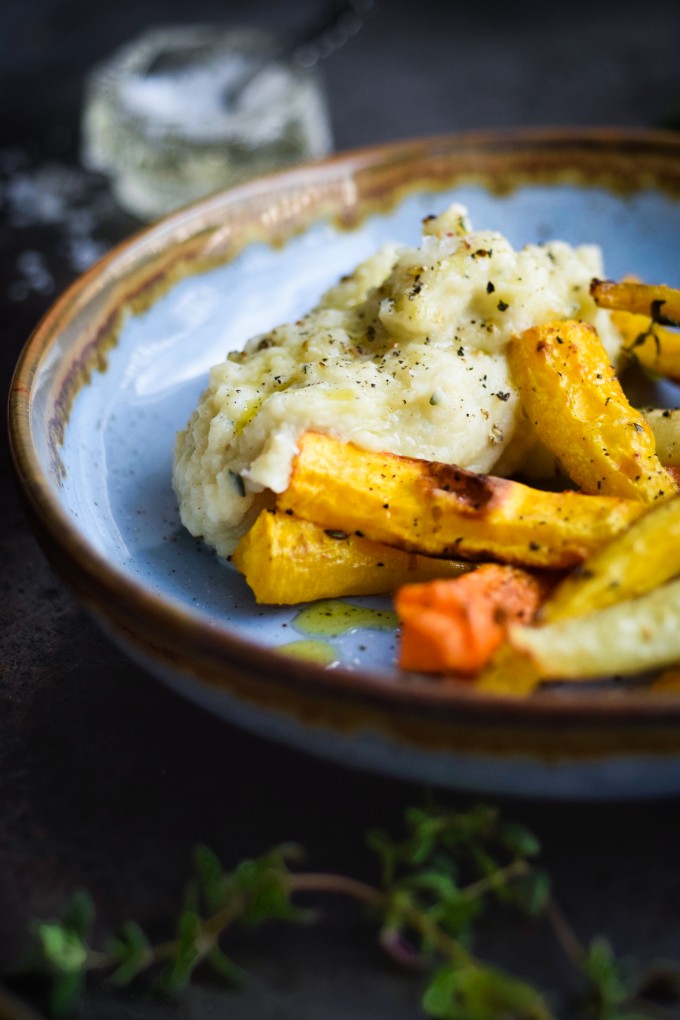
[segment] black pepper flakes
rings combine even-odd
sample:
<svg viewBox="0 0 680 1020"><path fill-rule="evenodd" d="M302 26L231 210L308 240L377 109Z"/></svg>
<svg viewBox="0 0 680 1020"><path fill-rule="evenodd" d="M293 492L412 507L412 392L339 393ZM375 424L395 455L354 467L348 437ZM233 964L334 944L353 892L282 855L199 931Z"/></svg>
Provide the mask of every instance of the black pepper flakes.
<svg viewBox="0 0 680 1020"><path fill-rule="evenodd" d="M230 469L229 470L229 475L239 496L244 497L246 496L245 485L242 476L238 473Z"/></svg>

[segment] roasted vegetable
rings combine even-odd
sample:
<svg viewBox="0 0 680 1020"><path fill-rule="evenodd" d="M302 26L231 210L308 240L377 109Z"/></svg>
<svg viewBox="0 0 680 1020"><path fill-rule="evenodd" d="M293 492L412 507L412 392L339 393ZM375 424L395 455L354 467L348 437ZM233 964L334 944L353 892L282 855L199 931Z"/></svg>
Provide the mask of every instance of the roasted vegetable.
<svg viewBox="0 0 680 1020"><path fill-rule="evenodd" d="M475 678L475 689L488 694L517 697L523 697L529 695L540 685L542 677L529 655L523 653L506 641L499 648L493 658Z"/></svg>
<svg viewBox="0 0 680 1020"><path fill-rule="evenodd" d="M661 463L673 476L677 484L678 480L676 469L680 467L680 409L673 409L650 407L639 408L653 433L657 457ZM549 481L554 485L561 480L563 485L567 485L569 480L555 455L541 442L537 439L534 445L530 447L520 469L523 480L539 482Z"/></svg>
<svg viewBox="0 0 680 1020"><path fill-rule="evenodd" d="M667 693L676 694L680 693L680 667L675 665L669 668L664 670L651 680L650 689L656 693Z"/></svg>
<svg viewBox="0 0 680 1020"><path fill-rule="evenodd" d="M532 328L511 340L508 355L514 379L520 390L523 405L539 438L556 456L571 479L586 492L636 499L649 503L677 492L677 485L656 456L654 436L643 415L632 407L625 396L604 348L594 328L580 321L559 321Z"/></svg>
<svg viewBox="0 0 680 1020"><path fill-rule="evenodd" d="M661 326L648 316L624 311L612 311L612 318L622 337L625 352L649 372L676 382L680 382L680 334Z"/></svg>
<svg viewBox="0 0 680 1020"><path fill-rule="evenodd" d="M680 290L669 286L642 283L636 280L627 280L619 282L595 279L591 282L590 291L591 295L598 306L612 310L621 310L647 316L655 322L665 326L680 326Z"/></svg>
<svg viewBox="0 0 680 1020"><path fill-rule="evenodd" d="M552 621L584 615L612 604L639 596L680 575L680 495L655 505L635 520L627 530L597 551L589 560L570 574L556 589L541 610L541 619Z"/></svg>
<svg viewBox="0 0 680 1020"><path fill-rule="evenodd" d="M649 638L653 644L636 652L649 666L674 662L674 651L658 647L663 631L658 632L660 609L645 610L644 596L655 590L673 591L662 587L680 574L680 495L669 500L656 504L635 520L627 530L615 538L559 583L542 604L537 616L538 625L529 630L512 632L512 643L504 645L476 680L478 688L490 693L524 695L534 689L543 679L566 676L562 662L568 642L572 639L584 653L583 665L577 668L574 678L627 671L618 648L613 650L617 635L602 624L600 611L620 603L631 618L631 633L644 642ZM614 616L616 626L625 631L625 616ZM575 627L559 629L558 623L576 619ZM624 643L623 659L630 651L630 644ZM579 632L578 622L583 622L583 636ZM557 659L552 658L553 640ZM655 657L661 657L662 662L651 661Z"/></svg>
<svg viewBox="0 0 680 1020"><path fill-rule="evenodd" d="M668 468L675 468L680 466L680 409L645 408L643 413L654 434L657 454L662 463Z"/></svg>
<svg viewBox="0 0 680 1020"><path fill-rule="evenodd" d="M580 679L633 674L676 663L680 660L680 580L675 580L636 599L627 600L586 615L537 626L514 626L509 629L509 638L513 647L530 657L532 666L543 679Z"/></svg>
<svg viewBox="0 0 680 1020"><path fill-rule="evenodd" d="M431 555L476 560L494 560L528 566L560 568L576 565L629 525L645 508L637 501L605 496L591 496L571 491L557 492L542 491L511 480L475 474L450 465L367 451L322 434L309 432L300 439L288 487L278 500L279 508L319 524L322 528L339 529L394 546Z"/></svg>
<svg viewBox="0 0 680 1020"><path fill-rule="evenodd" d="M241 540L232 556L232 562L244 575L258 602L273 604L292 604L324 598L390 593L410 581L424 581L434 578L450 578L470 569L469 565L448 560L422 556L386 546L342 531L326 530L312 523L281 512L266 510L260 514L251 528Z"/></svg>
<svg viewBox="0 0 680 1020"><path fill-rule="evenodd" d="M505 639L509 623L531 622L547 590L547 584L538 573L507 565L487 564L456 578L404 585L395 596L395 608L401 624L399 662L402 669L473 676L482 668Z"/></svg>

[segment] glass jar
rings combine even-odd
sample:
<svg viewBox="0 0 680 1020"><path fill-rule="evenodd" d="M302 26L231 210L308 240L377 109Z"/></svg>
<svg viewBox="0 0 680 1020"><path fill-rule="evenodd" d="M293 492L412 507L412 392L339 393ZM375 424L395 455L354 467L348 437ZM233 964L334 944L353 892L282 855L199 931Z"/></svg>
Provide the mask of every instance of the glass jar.
<svg viewBox="0 0 680 1020"><path fill-rule="evenodd" d="M276 38L260 29L200 25L156 27L120 49L88 75L85 87L82 130L82 161L87 168L109 175L115 196L123 208L142 219L153 219L195 199L270 170L327 154L333 148L329 112L319 72L282 59Z"/></svg>

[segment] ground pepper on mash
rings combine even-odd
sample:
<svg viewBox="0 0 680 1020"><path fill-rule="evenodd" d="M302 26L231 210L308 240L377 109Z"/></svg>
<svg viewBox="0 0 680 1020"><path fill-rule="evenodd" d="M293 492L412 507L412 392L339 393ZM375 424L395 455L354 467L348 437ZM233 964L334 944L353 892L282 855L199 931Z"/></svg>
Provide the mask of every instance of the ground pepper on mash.
<svg viewBox="0 0 680 1020"><path fill-rule="evenodd" d="M324 432L367 449L456 464L472 471L507 475L518 468L534 441L508 367L504 349L513 335L555 319L579 319L593 324L614 364L621 342L606 310L598 308L588 292L591 279L604 275L600 250L595 244L573 247L562 241L527 245L516 252L500 232L472 230L464 207L455 204L440 215L425 218L421 246L386 246L325 293L316 307L298 320L256 337L211 370L209 383L185 429L177 435L173 479L183 525L226 557L258 512L287 486L298 437L308 429Z"/></svg>

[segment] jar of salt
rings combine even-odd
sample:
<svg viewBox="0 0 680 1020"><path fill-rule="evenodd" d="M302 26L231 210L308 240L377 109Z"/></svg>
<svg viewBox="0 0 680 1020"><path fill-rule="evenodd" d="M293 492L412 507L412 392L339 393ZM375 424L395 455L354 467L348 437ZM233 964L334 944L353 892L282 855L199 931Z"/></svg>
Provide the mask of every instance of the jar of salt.
<svg viewBox="0 0 680 1020"><path fill-rule="evenodd" d="M157 27L115 52L110 59L93 70L86 81L82 125L82 159L85 166L109 176L116 199L122 207L142 219L153 219L186 203L270 170L327 154L333 147L328 109L319 72L276 56L281 52L273 36L256 28L226 28L209 24Z"/></svg>

